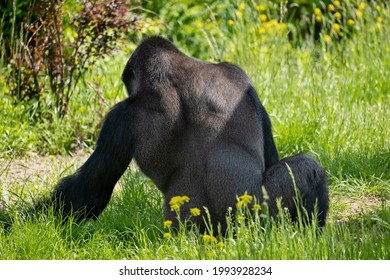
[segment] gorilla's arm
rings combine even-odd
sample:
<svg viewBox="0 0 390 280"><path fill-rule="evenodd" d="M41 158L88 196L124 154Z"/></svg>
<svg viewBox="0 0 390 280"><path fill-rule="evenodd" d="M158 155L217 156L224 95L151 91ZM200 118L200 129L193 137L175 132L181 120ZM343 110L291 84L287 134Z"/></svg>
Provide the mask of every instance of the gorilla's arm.
<svg viewBox="0 0 390 280"><path fill-rule="evenodd" d="M253 87L250 87L248 91L246 92L249 97L251 102L255 107L257 117L263 131L264 158L265 164L265 168L266 170L277 162L279 161L279 157L274 141L272 131L272 127L270 119L268 114L259 99L257 93Z"/></svg>
<svg viewBox="0 0 390 280"><path fill-rule="evenodd" d="M95 150L83 166L78 169L76 173L70 176L63 178L55 189L52 195L58 212L62 212L66 216L73 212L76 213L78 218L96 218L106 206L110 198L115 185L128 166L134 154L134 146L132 134L132 113L129 107L131 101L128 99L117 104L108 114L105 120L99 136Z"/></svg>

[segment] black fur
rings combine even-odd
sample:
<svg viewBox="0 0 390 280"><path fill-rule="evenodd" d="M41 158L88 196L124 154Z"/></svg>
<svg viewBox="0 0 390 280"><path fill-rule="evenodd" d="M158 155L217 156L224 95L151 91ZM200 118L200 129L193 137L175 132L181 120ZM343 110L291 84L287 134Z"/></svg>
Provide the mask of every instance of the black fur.
<svg viewBox="0 0 390 280"><path fill-rule="evenodd" d="M170 210L169 201L173 196L186 195L191 199L181 209L182 218L187 217L191 208L208 207L213 225L221 224L223 230L226 226L226 214L229 207L235 208L237 196L247 193L262 200L262 184L270 197L270 214L276 215L276 199L281 196L284 207L288 208L294 220L296 211L295 194L291 176L286 166L287 163L293 172L297 188L303 198L303 206L309 214L314 213L314 205L318 205L319 223L324 226L328 205L328 197L326 175L323 169L313 158L302 154L279 161L272 134L270 119L248 77L238 66L227 63L213 64L196 60L186 56L168 41L159 37L153 37L142 42L132 55L123 72L122 79L127 89L129 97L115 106L106 118L99 137L95 151L87 161L75 174L61 180L53 195L64 213L77 212L79 217L96 218L107 205L115 185L133 158L144 173L152 179L165 197L165 218L176 222L176 213ZM193 222L203 225L203 216L193 218Z"/></svg>
<svg viewBox="0 0 390 280"><path fill-rule="evenodd" d="M264 173L264 185L269 197L268 203L270 214L276 217L278 210L276 203L277 198L282 198L282 207L288 209L292 220L298 219L296 209L297 205L300 209L303 221L311 220L312 216L315 212L315 207L317 204L317 216L319 225L324 227L328 208L328 194L326 174L323 169L315 159L305 154L299 154L294 156L288 157L281 160L270 168Z"/></svg>

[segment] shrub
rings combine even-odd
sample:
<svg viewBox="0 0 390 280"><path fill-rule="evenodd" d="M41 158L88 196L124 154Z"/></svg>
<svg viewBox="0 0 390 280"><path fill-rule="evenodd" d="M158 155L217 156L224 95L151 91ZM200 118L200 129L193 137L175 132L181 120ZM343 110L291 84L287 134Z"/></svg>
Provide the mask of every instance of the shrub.
<svg viewBox="0 0 390 280"><path fill-rule="evenodd" d="M9 64L9 81L10 91L19 101L28 100L40 106L40 99L43 93L47 91L54 96L54 107L62 117L67 114L70 99L75 87L84 73L100 57L106 54L115 47L116 40L129 30L135 30L135 17L129 19L130 11L121 0L101 0L60 1L38 0L28 10L21 24L23 28L16 40L11 46ZM18 13L15 8L14 13Z"/></svg>

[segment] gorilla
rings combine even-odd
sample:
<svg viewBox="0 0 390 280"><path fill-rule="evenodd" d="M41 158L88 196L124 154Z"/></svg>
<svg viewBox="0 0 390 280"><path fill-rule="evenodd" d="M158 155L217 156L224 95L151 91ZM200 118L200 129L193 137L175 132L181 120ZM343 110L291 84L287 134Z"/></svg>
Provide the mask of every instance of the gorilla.
<svg viewBox="0 0 390 280"><path fill-rule="evenodd" d="M273 138L270 119L247 75L236 65L224 62L216 64L201 61L188 57L177 49L172 43L161 37L152 37L144 40L136 49L124 68L122 79L128 93L128 98L117 104L106 116L94 151L85 163L72 175L61 179L51 196L56 202L57 210L66 216L76 212L78 218L97 218L109 202L115 185L134 158L142 172L152 179L164 196L164 215L166 220L170 220L177 226L177 213L171 210L169 203L173 196L186 196L191 199L180 208L181 219L191 217L191 221L204 228L204 215L190 216L190 208L207 209L213 227L219 225L222 230L226 229L226 216L229 208L236 209L237 197L246 193L254 197L261 203L265 201L262 185L266 189L269 212L273 217L278 214L277 200L281 199L282 207L288 209L292 220L296 220L298 208L305 209L309 221L316 213L320 227L324 226L328 209L328 191L326 173L315 159L303 153L280 160ZM296 202L298 195L301 199L300 207Z"/></svg>

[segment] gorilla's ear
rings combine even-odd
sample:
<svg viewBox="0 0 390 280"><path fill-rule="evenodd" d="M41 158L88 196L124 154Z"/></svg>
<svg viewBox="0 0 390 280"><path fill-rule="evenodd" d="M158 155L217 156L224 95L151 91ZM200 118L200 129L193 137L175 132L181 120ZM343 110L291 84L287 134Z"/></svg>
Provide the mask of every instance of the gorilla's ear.
<svg viewBox="0 0 390 280"><path fill-rule="evenodd" d="M127 90L128 95L131 99L138 95L139 93L139 89L138 91L139 86L139 82L133 69L128 65L126 65L126 67L122 74L122 80Z"/></svg>

